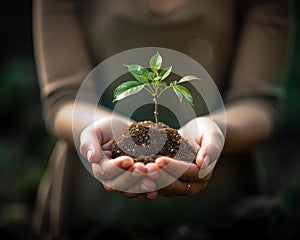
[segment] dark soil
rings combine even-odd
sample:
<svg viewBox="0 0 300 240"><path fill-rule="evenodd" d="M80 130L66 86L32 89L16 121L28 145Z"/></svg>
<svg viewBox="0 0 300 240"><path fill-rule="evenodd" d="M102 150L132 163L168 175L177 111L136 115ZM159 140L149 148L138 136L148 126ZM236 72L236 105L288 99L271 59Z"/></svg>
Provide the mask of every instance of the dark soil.
<svg viewBox="0 0 300 240"><path fill-rule="evenodd" d="M194 149L188 142L188 141L181 137L177 130L172 128L161 122L157 124L151 121L145 121L141 122L134 123L118 138L114 141L112 148L112 157L115 158L119 156L124 156L124 155L133 157L134 161L139 162L143 162L146 164L150 162L154 162L156 158L163 156L167 156L175 159L189 162L193 162L195 159L196 153Z"/></svg>

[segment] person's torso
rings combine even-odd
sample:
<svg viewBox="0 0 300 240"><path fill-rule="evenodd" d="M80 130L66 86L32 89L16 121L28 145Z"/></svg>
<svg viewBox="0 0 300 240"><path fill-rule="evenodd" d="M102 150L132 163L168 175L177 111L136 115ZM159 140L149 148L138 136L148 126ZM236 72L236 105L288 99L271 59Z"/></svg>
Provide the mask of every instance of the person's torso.
<svg viewBox="0 0 300 240"><path fill-rule="evenodd" d="M228 70L228 64L231 59L234 46L233 44L235 29L235 9L234 0L166 0L162 1L152 0L108 0L94 1L96 0L82 1L78 0L78 8L87 36L87 40L90 44L90 50L97 64L107 58L117 53L134 48L143 47L160 47L172 49L188 55L197 61L207 70L218 86L222 86L222 82Z"/></svg>

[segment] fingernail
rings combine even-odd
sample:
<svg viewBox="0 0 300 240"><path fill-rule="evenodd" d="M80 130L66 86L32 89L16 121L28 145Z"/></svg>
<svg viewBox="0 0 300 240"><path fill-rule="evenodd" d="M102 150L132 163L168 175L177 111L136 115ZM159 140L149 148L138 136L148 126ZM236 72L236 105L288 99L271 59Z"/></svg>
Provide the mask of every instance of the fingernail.
<svg viewBox="0 0 300 240"><path fill-rule="evenodd" d="M87 152L87 160L90 161L91 161L91 158L93 154L93 150L91 149L90 148Z"/></svg>
<svg viewBox="0 0 300 240"><path fill-rule="evenodd" d="M205 178L203 177L207 176L207 174L212 170L209 168L203 168L199 170L198 177L201 178Z"/></svg>
<svg viewBox="0 0 300 240"><path fill-rule="evenodd" d="M213 170L215 166L217 161L213 161L215 162L210 162L209 165L203 168L200 168L198 175L199 178L203 178L212 171L213 171Z"/></svg>
<svg viewBox="0 0 300 240"><path fill-rule="evenodd" d="M204 168L206 168L210 165L211 159L209 155L206 155L204 158L204 164L205 164Z"/></svg>
<svg viewBox="0 0 300 240"><path fill-rule="evenodd" d="M129 160L124 160L121 165L123 168L127 168L131 165L131 161Z"/></svg>

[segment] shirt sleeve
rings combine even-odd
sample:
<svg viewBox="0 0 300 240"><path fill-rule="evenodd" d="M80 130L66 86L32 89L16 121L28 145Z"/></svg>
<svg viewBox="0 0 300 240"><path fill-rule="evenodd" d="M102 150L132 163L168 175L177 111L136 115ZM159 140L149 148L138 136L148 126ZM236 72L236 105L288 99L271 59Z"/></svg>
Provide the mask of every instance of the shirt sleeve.
<svg viewBox="0 0 300 240"><path fill-rule="evenodd" d="M266 109L275 125L280 121L280 117L284 107L285 83L286 83L288 67L290 34L290 11L288 1L281 0L269 1L264 0L262 1L251 1L249 8L246 12L245 18L242 27L242 32L239 45L237 47L237 52L233 71L232 80L226 100L227 104L240 100L250 101Z"/></svg>
<svg viewBox="0 0 300 240"><path fill-rule="evenodd" d="M78 90L85 77L91 70L91 61L80 26L76 13L76 6L75 1L69 0L33 0L33 37L34 51L41 97L43 106L43 114L47 128L51 131L53 130L53 122L56 112L61 105L67 101L74 101Z"/></svg>

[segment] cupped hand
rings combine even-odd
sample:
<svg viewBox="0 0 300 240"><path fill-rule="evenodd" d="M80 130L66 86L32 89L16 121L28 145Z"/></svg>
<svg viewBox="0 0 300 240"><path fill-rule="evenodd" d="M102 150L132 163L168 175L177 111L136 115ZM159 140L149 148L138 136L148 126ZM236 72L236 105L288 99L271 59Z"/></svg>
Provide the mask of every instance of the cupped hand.
<svg viewBox="0 0 300 240"><path fill-rule="evenodd" d="M200 167L194 163L174 159L167 157L163 156L156 159L155 163L149 163L146 165L148 176L155 180L157 186L160 186L160 189L158 190L158 194L165 197L188 196L194 195L204 188L206 187L208 181L211 177L212 171L203 178L199 178Z"/></svg>
<svg viewBox="0 0 300 240"><path fill-rule="evenodd" d="M213 170L218 159L223 149L225 141L225 137L219 126L211 119L208 117L200 117L190 121L181 128L180 127L179 132L183 138L187 139L190 144L196 149L196 163L200 170L198 174L199 178L203 178L207 175Z"/></svg>
<svg viewBox="0 0 300 240"><path fill-rule="evenodd" d="M124 196L128 198L132 198L136 197L142 199L148 198L152 199L157 196L157 191L155 191L156 186L154 181L146 175L147 169L143 163L134 163L134 161L131 157L123 156L113 159L111 157L111 150L114 139L122 133L130 124L120 120L113 120L109 118L105 119L97 120L86 127L82 132L80 136L80 153L91 163L94 176L101 182L107 191L115 192L119 192Z"/></svg>
<svg viewBox="0 0 300 240"><path fill-rule="evenodd" d="M224 135L216 123L209 118L205 117L201 117L190 121L179 130L180 135L187 140L195 148L196 152L195 162L188 162L177 160L167 157L159 157L154 163L146 165L148 174L155 179L157 186L162 186L158 192L161 195L167 197L194 195L204 188L205 188L212 175L216 163L223 149L225 139Z"/></svg>

